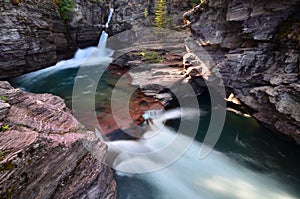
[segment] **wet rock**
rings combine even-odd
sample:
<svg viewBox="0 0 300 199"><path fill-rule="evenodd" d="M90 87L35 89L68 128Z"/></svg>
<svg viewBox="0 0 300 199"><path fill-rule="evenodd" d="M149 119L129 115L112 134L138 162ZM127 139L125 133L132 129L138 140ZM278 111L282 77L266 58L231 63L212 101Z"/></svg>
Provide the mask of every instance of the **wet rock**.
<svg viewBox="0 0 300 199"><path fill-rule="evenodd" d="M138 137L142 135L143 131L138 128L137 127L143 123L145 119L141 116L148 110L155 109L163 109L163 105L157 99L147 96L137 87L133 87L130 83L131 79L129 75L128 76L129 69L120 67L118 66L112 65L108 67L110 74L114 76L115 79L111 81L106 81L110 86L114 87L114 92L121 95L114 98L110 101L96 105L96 110L99 110L99 113L97 114L97 118L102 130L102 134L108 134L121 132L125 131L131 135ZM112 104L113 102L114 109L112 109Z"/></svg>
<svg viewBox="0 0 300 199"><path fill-rule="evenodd" d="M85 130L73 116L61 98L48 94L30 94L17 89L12 88L7 82L0 82L0 96L4 96L7 100L5 103L1 102L1 111L2 120L1 122L2 132L0 132L0 184L1 182L0 195L1 198L103 198L116 198L116 184L113 178L112 170L100 162L106 151L106 145L98 141L92 132Z"/></svg>

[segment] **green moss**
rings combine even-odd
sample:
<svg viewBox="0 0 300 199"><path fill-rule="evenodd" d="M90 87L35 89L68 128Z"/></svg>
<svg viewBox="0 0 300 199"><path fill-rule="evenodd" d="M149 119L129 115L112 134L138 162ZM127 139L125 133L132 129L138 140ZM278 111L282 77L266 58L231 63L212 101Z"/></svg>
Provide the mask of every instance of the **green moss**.
<svg viewBox="0 0 300 199"><path fill-rule="evenodd" d="M1 131L3 132L9 129L9 125L5 125L1 126Z"/></svg>
<svg viewBox="0 0 300 199"><path fill-rule="evenodd" d="M0 151L0 161L2 161L5 157L7 153L6 151Z"/></svg>
<svg viewBox="0 0 300 199"><path fill-rule="evenodd" d="M8 99L4 96L0 96L0 99L5 102L8 102Z"/></svg>
<svg viewBox="0 0 300 199"><path fill-rule="evenodd" d="M137 54L141 56L143 61L150 63L159 63L163 61L164 61L164 57L157 52L155 51L148 51L144 52L141 52Z"/></svg>

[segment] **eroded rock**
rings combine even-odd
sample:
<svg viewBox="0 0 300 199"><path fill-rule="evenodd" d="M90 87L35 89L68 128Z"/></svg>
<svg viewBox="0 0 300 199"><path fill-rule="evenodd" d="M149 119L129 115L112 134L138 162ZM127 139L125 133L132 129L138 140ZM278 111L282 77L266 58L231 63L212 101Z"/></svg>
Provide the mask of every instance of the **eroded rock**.
<svg viewBox="0 0 300 199"><path fill-rule="evenodd" d="M219 0L216 1L208 0L185 14L185 17L191 22L189 26L192 32L190 46L193 44L199 44L188 51L188 56L195 49L204 48L207 55L213 62L209 65L209 72L207 76L216 76L224 81L224 86L230 88L238 99L252 109L254 117L270 128L282 133L298 143L300 143L300 135L299 131L300 127L299 116L300 111L299 100L300 95L299 88L300 79L299 78L299 34L300 29L299 22L299 10L300 2L297 0L285 2L281 1L255 1L229 0L231 1ZM200 71L204 71L208 68L200 65L200 61L194 58L195 64L190 59L188 67L196 67L200 66ZM202 60L207 59L200 54L196 56ZM205 78L205 73L201 75Z"/></svg>
<svg viewBox="0 0 300 199"><path fill-rule="evenodd" d="M2 113L0 139L0 198L104 198L116 198L116 184L113 178L112 170L108 167L102 164L101 161L106 151L106 145L100 142L95 138L93 132L86 131L72 115L70 111L65 105L62 99L56 96L48 94L30 94L17 89L12 88L7 82L0 82L0 96L4 96L8 102L1 103L6 111Z"/></svg>

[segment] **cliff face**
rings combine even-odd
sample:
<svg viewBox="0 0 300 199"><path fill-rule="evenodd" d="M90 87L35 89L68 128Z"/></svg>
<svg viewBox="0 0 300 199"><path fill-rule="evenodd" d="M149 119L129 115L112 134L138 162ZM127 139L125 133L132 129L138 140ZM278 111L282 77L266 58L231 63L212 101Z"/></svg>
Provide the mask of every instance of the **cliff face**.
<svg viewBox="0 0 300 199"><path fill-rule="evenodd" d="M230 0L207 0L183 16L190 22L189 26L192 32L190 39L202 45L215 62L209 66L211 71L219 71L228 90L233 93L245 104L253 109L253 116L268 126L292 137L299 143L300 104L299 99L300 90L299 79L299 35L300 31L299 0L293 0L288 2L273 0L254 1ZM153 24L154 1L121 0L113 1L112 5L105 1L87 1L77 0L69 19L65 24L61 19L57 6L53 1L47 2L23 0L18 3L11 3L19 1L2 0L0 4L1 13L0 52L0 78L7 78L19 75L55 64L59 60L72 56L77 48L96 44L102 29L98 24L104 24L109 11L109 5L116 9L108 33L115 34L135 26L147 26ZM191 1L176 1L168 1L167 12L175 25L182 18L179 13L191 6ZM205 70L200 69L202 76L206 77ZM202 81L198 81L199 87L204 85ZM146 12L150 16L145 16Z"/></svg>
<svg viewBox="0 0 300 199"><path fill-rule="evenodd" d="M63 59L71 58L77 49L97 45L104 24L106 23L110 8L116 9L109 27L106 31L111 35L116 34L134 27L152 26L154 23L154 13L155 1L147 1L129 0L131 1L117 0L111 2L107 0L100 1L88 0L74 0L75 4L73 8L66 14L67 20L63 20L55 0L51 1L39 1L23 0L19 1L13 0L4 0L0 2L0 65L0 79L4 79L18 76L33 71L51 66ZM168 21L169 24L176 24L183 19L180 13L192 7L189 2L176 1L168 1L168 7L167 11L169 16Z"/></svg>
<svg viewBox="0 0 300 199"><path fill-rule="evenodd" d="M72 57L75 50L79 47L85 47L97 44L102 28L101 24L104 24L109 11L108 4L106 1L99 2L76 0L75 5L65 23L61 17L57 4L53 1L38 1L24 0L20 1L6 0L0 1L0 66L0 79L12 77L53 65L59 60Z"/></svg>
<svg viewBox="0 0 300 199"><path fill-rule="evenodd" d="M61 98L48 94L30 94L17 89L12 88L7 82L0 82L0 111L1 115L0 122L0 192L0 198L101 198L105 199L116 198L116 184L113 178L112 170L108 167L100 163L106 151L106 145L97 141L92 132L86 131L72 115ZM93 156L89 152L93 152Z"/></svg>
<svg viewBox="0 0 300 199"><path fill-rule="evenodd" d="M300 83L299 78L300 64L299 66L300 20L299 10L300 8L300 2L296 0L288 1L267 0L259 1L227 0L208 0L183 15L190 22L189 26L192 32L190 39L201 44L206 50L215 63L209 66L211 71L219 71L226 87L241 101L253 110L253 116L269 127L287 135L298 143L300 143Z"/></svg>

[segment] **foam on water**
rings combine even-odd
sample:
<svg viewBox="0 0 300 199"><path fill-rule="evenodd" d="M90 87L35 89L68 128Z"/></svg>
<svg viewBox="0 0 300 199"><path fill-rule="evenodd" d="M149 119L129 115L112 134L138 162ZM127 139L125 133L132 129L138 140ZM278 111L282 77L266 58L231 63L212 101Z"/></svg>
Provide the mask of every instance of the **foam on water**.
<svg viewBox="0 0 300 199"><path fill-rule="evenodd" d="M115 160L114 165L118 175L122 176L126 175L130 177L139 178L149 183L158 190L155 197L166 199L179 199L183 198L194 199L213 199L217 198L228 199L289 199L296 199L292 191L282 183L278 181L270 175L260 174L254 172L242 166L225 155L217 151L213 151L205 158L200 160L198 157L199 150L202 143L195 141L183 156L171 165L162 169L153 172L141 174L137 174L122 172L128 170L132 172L159 165L161 159L166 157L157 155L156 159L151 159L131 156L126 153L120 152ZM124 141L110 142L109 145L116 143L115 147L121 149L127 148L130 152L141 153L149 151L157 151L170 143L176 136L180 136L183 142L192 138L182 134L178 134L172 129L163 125L166 119L181 117L181 119L188 119L195 116L196 111L185 109L175 109L170 111L150 112L149 114L155 116L153 120L153 124L146 134L156 135L146 139L142 139L133 144L136 141ZM180 147L172 147L169 152L176 153L176 150L181 150Z"/></svg>
<svg viewBox="0 0 300 199"><path fill-rule="evenodd" d="M106 48L106 46L108 35L105 31L102 31L97 47L89 47L82 49L78 49L72 59L60 61L55 65L41 70L26 74L15 79L14 81L18 82L22 82L24 84L33 84L38 81L47 77L58 71L73 68L92 66L104 67L108 65L108 64L112 62L112 57L114 50ZM110 13L106 24L107 28L112 16L113 10L114 9L110 9Z"/></svg>

